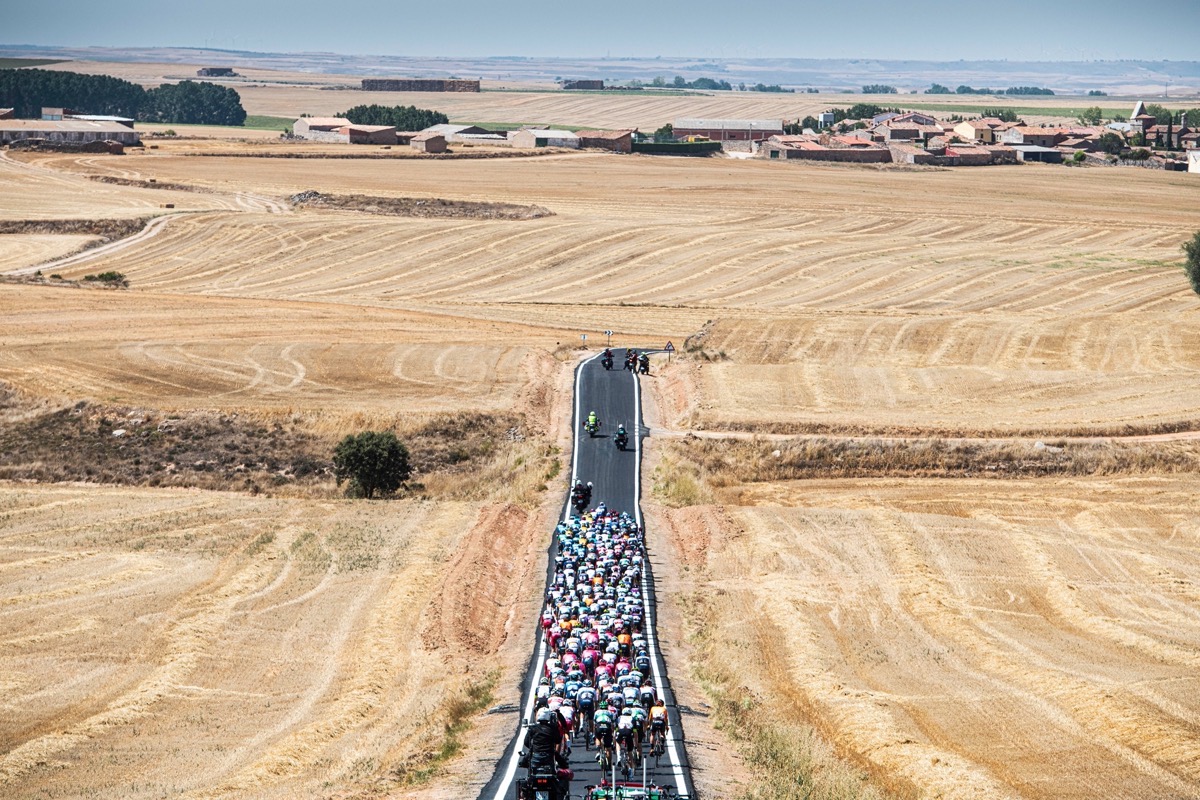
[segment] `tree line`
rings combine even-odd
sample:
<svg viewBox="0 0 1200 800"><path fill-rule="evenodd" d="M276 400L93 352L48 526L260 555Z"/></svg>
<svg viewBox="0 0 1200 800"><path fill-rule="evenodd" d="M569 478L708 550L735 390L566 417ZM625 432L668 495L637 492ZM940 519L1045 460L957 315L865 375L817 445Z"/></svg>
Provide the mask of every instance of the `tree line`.
<svg viewBox="0 0 1200 800"><path fill-rule="evenodd" d="M177 84L165 84L148 90L137 84L109 76L34 69L1 69L0 74L0 107L12 107L17 118L40 118L42 107L65 107L80 113L128 117L139 121L189 124L242 125L247 117L236 90L206 82L183 81Z"/></svg>
<svg viewBox="0 0 1200 800"><path fill-rule="evenodd" d="M991 95L1038 95L1051 96L1055 93L1047 88L1029 86L1011 87L1001 90L995 90L985 87L977 88L966 85L959 85L956 89L951 89L947 86L935 83L924 93L930 94Z"/></svg>
<svg viewBox="0 0 1200 800"><path fill-rule="evenodd" d="M357 125L374 125L393 126L399 131L420 131L434 125L447 124L450 120L444 113L410 106L400 106L388 107L380 105L360 105L351 108L337 115L346 119Z"/></svg>

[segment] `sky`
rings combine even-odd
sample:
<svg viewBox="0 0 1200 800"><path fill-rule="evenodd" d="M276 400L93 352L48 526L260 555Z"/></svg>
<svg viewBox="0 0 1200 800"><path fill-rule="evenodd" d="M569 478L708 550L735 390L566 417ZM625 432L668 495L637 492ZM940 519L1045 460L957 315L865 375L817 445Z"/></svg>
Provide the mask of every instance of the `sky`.
<svg viewBox="0 0 1200 800"><path fill-rule="evenodd" d="M477 0L363 2L359 0L122 0L117 4L86 0L37 0L7 3L0 17L0 44L125 47L207 47L265 52L332 52L357 55L456 56L688 56L714 58L862 58L934 60L983 59L1034 60L1200 60L1200 0L1159 0L1145 4L1114 0L1013 0L986 4L977 0L849 0L758 2L699 0L615 4Z"/></svg>

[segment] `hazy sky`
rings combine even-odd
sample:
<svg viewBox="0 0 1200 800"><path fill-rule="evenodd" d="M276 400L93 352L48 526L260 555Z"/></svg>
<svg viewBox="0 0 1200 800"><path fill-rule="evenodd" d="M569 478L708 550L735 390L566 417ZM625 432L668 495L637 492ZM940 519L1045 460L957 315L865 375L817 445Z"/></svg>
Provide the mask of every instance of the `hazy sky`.
<svg viewBox="0 0 1200 800"><path fill-rule="evenodd" d="M1144 3L1109 0L1007 0L988 4L974 0L889 0L830 0L820 3L791 0L776 2L651 1L644 3L521 2L517 0L394 0L376 3L353 0L123 0L114 4L91 0L17 0L0 12L0 44L131 47L160 46L199 46L262 51L325 51L342 53L429 56L443 55L620 56L782 57L916 59L1094 60L1099 59L1200 60L1200 0L1160 0Z"/></svg>

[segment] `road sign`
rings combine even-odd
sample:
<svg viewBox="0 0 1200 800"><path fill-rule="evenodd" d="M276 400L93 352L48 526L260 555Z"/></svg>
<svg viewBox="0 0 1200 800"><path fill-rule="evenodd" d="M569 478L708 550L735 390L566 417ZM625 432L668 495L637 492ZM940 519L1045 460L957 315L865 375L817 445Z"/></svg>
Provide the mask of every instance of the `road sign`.
<svg viewBox="0 0 1200 800"><path fill-rule="evenodd" d="M675 351L675 347L671 341L668 341L664 349L666 352L671 353Z"/></svg>
<svg viewBox="0 0 1200 800"><path fill-rule="evenodd" d="M613 331L611 330L605 330L603 333L607 336L611 337L613 335Z"/></svg>
<svg viewBox="0 0 1200 800"><path fill-rule="evenodd" d="M581 334L581 340L585 342L586 342L587 338L587 334Z"/></svg>

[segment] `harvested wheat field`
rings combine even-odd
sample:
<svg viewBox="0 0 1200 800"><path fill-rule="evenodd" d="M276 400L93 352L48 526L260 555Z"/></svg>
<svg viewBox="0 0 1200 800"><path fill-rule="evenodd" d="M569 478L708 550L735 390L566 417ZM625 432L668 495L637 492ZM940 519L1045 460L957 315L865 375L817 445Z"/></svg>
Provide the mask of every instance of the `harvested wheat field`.
<svg viewBox="0 0 1200 800"><path fill-rule="evenodd" d="M119 268L139 290L427 310L563 328L563 338L607 327L653 344L687 339L696 357L676 364L664 389L663 423L673 427L802 432L1074 433L1154 431L1190 424L1200 338L1194 299L1179 271L1180 244L1200 223L1200 211L1179 199L1200 193L1188 176L1136 171L1024 167L947 171L903 171L584 155L471 162L329 162L154 156L121 158L121 174L202 188L218 198L252 195L272 204L303 190L540 206L552 214L538 219L410 219L310 207L285 214L214 212L177 218L137 245L63 269L64 277ZM55 168L92 173L113 161L59 158Z"/></svg>
<svg viewBox="0 0 1200 800"><path fill-rule="evenodd" d="M5 713L0 716L0 793L7 797L324 796L333 790L412 793L425 772L442 767L438 753L459 746L450 728L488 705L510 650L501 650L512 631L525 632L526 620L509 619L510 610L541 578L532 555L541 545L542 522L519 508L454 502L369 504L269 499L210 492L0 486L0 613L5 621L0 657Z"/></svg>
<svg viewBox="0 0 1200 800"><path fill-rule="evenodd" d="M1200 795L1200 520L1192 503L1200 484L1189 478L1088 479L1063 481L929 480L812 481L745 489L739 506L699 506L654 514L678 561L665 587L680 592L694 669L724 691L724 702L753 698L758 727L809 724L898 793L951 798L1182 798Z"/></svg>

